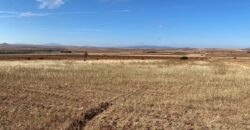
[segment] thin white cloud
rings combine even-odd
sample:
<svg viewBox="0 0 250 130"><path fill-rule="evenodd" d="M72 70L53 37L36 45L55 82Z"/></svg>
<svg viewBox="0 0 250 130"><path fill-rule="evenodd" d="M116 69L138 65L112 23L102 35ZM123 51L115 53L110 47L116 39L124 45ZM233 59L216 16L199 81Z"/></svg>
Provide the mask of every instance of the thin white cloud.
<svg viewBox="0 0 250 130"><path fill-rule="evenodd" d="M39 2L39 8L41 9L45 9L45 8L49 9L53 9L57 8L61 6L65 3L64 0L37 0L35 1Z"/></svg>
<svg viewBox="0 0 250 130"><path fill-rule="evenodd" d="M28 17L41 16L47 16L47 14L42 13L38 13L26 12L22 12L24 13L20 13L19 16L20 17Z"/></svg>
<svg viewBox="0 0 250 130"><path fill-rule="evenodd" d="M0 14L18 14L18 12L10 11L0 11Z"/></svg>
<svg viewBox="0 0 250 130"><path fill-rule="evenodd" d="M94 11L72 12L64 12L48 13L42 13L28 12L30 11L25 12L21 12L7 11L1 11L0 9L0 18L22 18L27 17L25 18L30 17L40 17L53 16L57 16L74 15L87 15L104 14L108 14L119 13L117 14L122 13L127 13L131 12L131 10L125 9L123 10L115 10L99 11Z"/></svg>
<svg viewBox="0 0 250 130"><path fill-rule="evenodd" d="M15 18L17 16L9 15L0 15L0 18Z"/></svg>
<svg viewBox="0 0 250 130"><path fill-rule="evenodd" d="M0 18L16 18L29 17L33 17L37 16L36 17L46 16L49 14L44 13L40 13L26 12L21 12L7 11L0 11Z"/></svg>

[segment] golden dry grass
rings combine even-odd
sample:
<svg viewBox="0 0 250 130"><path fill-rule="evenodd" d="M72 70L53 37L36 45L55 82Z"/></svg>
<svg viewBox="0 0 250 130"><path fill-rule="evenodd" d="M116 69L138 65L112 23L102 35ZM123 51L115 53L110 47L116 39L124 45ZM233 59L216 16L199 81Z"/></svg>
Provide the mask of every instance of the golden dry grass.
<svg viewBox="0 0 250 130"><path fill-rule="evenodd" d="M96 107L104 102L112 104L104 112L100 113L86 124L85 129L95 130L98 129L197 129L250 129L250 69L245 67L237 66L223 62L217 61L143 61L132 60L128 61L88 61L86 62L80 61L0 61L0 129L66 129L76 121L82 118L83 114Z"/></svg>

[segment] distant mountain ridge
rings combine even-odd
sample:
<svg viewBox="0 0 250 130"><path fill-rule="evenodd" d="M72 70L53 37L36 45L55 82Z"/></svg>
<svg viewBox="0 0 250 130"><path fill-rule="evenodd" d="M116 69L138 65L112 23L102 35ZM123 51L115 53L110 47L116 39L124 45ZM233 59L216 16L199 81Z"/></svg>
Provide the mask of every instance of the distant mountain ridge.
<svg viewBox="0 0 250 130"><path fill-rule="evenodd" d="M143 45L127 46L92 46L76 45L66 45L58 43L54 43L40 44L14 44L2 43L1 45L0 43L0 47L21 47L36 48L40 48L38 47L43 48L43 47L50 48L69 48L67 47L76 48L115 48L120 49L118 48L123 49L123 48L126 49L194 49L190 47L180 47L182 48L167 46L161 46L147 45Z"/></svg>
<svg viewBox="0 0 250 130"><path fill-rule="evenodd" d="M170 48L174 48L176 47L164 46L159 46L147 45L144 45L140 46L127 46L123 48L129 48L142 49L157 49Z"/></svg>

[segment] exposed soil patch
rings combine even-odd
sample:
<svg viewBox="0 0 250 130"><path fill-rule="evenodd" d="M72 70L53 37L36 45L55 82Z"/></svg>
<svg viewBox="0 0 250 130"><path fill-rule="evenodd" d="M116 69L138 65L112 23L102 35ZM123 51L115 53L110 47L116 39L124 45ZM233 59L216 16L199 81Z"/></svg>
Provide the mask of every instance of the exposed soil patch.
<svg viewBox="0 0 250 130"><path fill-rule="evenodd" d="M74 121L70 124L68 128L65 129L68 130L83 130L86 124L87 123L92 119L103 112L109 108L112 104L107 102L104 102L100 104L99 103L98 107L94 108L92 108L85 113L82 114L81 118Z"/></svg>

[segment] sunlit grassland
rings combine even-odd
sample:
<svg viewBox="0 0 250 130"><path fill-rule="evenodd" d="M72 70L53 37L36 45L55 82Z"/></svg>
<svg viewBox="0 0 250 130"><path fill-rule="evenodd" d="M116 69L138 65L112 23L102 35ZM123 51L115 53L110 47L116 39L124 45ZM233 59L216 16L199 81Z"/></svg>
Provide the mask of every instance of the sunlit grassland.
<svg viewBox="0 0 250 130"><path fill-rule="evenodd" d="M107 110L97 116L87 123L84 129L187 129L191 128L198 129L250 129L250 69L246 67L241 67L218 61L152 61L143 60L115 61L108 61L7 61L0 61L0 129L65 129L76 119L80 118L83 113L103 102L108 102L112 104Z"/></svg>

